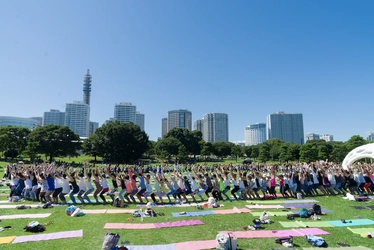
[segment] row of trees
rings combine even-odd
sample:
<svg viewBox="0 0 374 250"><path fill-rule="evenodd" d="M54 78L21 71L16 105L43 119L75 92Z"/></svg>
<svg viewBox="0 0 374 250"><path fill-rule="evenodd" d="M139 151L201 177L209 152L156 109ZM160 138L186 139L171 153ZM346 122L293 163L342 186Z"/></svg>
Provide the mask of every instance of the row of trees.
<svg viewBox="0 0 374 250"><path fill-rule="evenodd" d="M132 123L123 123L116 121L104 125L82 143L78 135L65 126L50 125L36 128L32 131L26 128L9 126L0 128L0 151L7 157L14 158L20 155L29 157L31 161L42 155L47 155L51 162L54 157L75 156L82 152L93 157L101 157L104 161L114 163L132 163L145 155L147 157L154 156L164 160L173 160L177 159L189 161L196 160L196 156L202 157L204 161L212 156L219 158L230 156L235 158L244 157L249 157L261 162L271 161L276 162L301 161L309 162L324 159L337 162L342 162L347 153L356 147L369 143L360 136L353 136L346 142L327 142L323 140L312 140L300 146L294 143L284 142L279 139L271 139L261 144L252 146L239 146L229 142L205 142L200 131L190 131L186 129L174 128L167 133L164 138L157 141L150 141L146 133Z"/></svg>

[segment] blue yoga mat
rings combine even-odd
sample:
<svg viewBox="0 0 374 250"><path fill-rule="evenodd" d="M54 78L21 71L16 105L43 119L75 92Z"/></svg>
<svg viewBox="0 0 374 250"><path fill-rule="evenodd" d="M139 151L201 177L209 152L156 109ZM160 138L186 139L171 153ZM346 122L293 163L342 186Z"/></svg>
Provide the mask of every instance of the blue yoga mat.
<svg viewBox="0 0 374 250"><path fill-rule="evenodd" d="M361 219L349 220L345 219L346 223L344 223L340 220L328 221L326 222L334 226L339 227L348 227L355 226L370 225L374 224L374 221L369 219Z"/></svg>
<svg viewBox="0 0 374 250"><path fill-rule="evenodd" d="M185 214L181 214L178 212L174 212L172 213L173 217L180 217L195 216L199 216L210 215L215 214L214 211L210 210L209 211L205 211L193 212L186 212Z"/></svg>

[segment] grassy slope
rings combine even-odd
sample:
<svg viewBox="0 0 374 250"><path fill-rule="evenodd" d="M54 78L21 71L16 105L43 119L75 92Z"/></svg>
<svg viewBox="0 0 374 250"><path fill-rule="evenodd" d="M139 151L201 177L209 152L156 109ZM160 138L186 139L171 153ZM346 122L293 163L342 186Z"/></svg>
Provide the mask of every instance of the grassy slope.
<svg viewBox="0 0 374 250"><path fill-rule="evenodd" d="M147 244L165 244L184 241L195 240L205 240L214 239L218 231L224 230L237 231L242 230L243 226L250 224L254 217L249 214L219 215L212 215L195 218L181 218L184 219L199 219L203 221L205 225L189 227L156 229L134 230L104 230L103 228L106 222L127 222L127 218L132 216L124 214L87 215L82 217L69 217L64 213L65 207L56 207L47 210L43 209L21 210L1 209L1 215L25 213L53 213L50 217L38 220L41 224L52 220L53 224L48 226L46 233L51 232L84 229L84 234L83 238L67 239L27 243L27 249L77 249L84 250L101 249L103 238L106 232L111 232L121 234L121 241L128 240L134 245ZM354 216L359 215L364 218L373 218L371 210L354 210L348 206L359 205L362 203L343 200L340 196L332 197L322 197L316 197L322 206L335 212L322 217L322 220L354 219ZM337 241L345 241L353 246L361 245L368 247L372 246L372 239L362 238L358 235L352 233L344 227L333 227L331 228L321 228L332 234L324 236L330 247L337 247ZM263 238L261 239L238 239L240 249L267 249L280 247L274 243L274 238ZM11 225L12 229L1 232L1 236L24 235L28 235L32 233L24 233L22 227L33 219L14 219L0 222L1 226ZM164 212L165 216L145 219L145 223L150 223L168 221L176 221L180 219L172 217L171 212L186 211L199 211L194 207L187 208L158 208L155 212ZM266 229L285 229L276 221L287 221L284 216L270 218L276 223L270 225L266 225ZM226 209L236 206L241 208L248 204L244 201L234 201L232 202L224 202ZM1 249L7 250L20 249L25 249L25 244L10 244L8 245L1 245ZM295 245L301 247L310 247L303 237L295 237ZM111 205L86 205L86 209L98 209L111 208ZM140 219L136 218L133 223L140 223ZM135 205L131 205L130 208L135 208ZM6 199L6 197L1 197L1 199Z"/></svg>

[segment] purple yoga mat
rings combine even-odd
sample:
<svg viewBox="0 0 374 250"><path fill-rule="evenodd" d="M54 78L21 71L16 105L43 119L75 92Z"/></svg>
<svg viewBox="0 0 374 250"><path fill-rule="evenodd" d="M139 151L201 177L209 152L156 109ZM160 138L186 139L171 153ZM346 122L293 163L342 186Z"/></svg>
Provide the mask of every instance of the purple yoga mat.
<svg viewBox="0 0 374 250"><path fill-rule="evenodd" d="M303 203L305 204L289 204L281 205L285 208L312 208L313 206L313 204L307 204Z"/></svg>
<svg viewBox="0 0 374 250"><path fill-rule="evenodd" d="M171 222L155 223L155 227L158 228L178 227L185 226L201 225L205 224L202 221L198 220L183 220L179 221Z"/></svg>
<svg viewBox="0 0 374 250"><path fill-rule="evenodd" d="M296 203L294 202L299 203L316 203L319 201L315 200L309 200L305 199L301 199L299 200L282 200L282 202L287 204L292 203Z"/></svg>
<svg viewBox="0 0 374 250"><path fill-rule="evenodd" d="M12 244L19 243L35 241L39 241L50 240L66 238L71 238L82 237L83 235L83 230L78 230L74 231L67 231L52 233L44 234L40 234L25 236L18 236L12 243Z"/></svg>
<svg viewBox="0 0 374 250"><path fill-rule="evenodd" d="M318 228L304 228L302 229L281 230L276 230L272 231L275 236L277 237L296 236L304 236L308 234L316 235L320 235L329 234L331 233L325 231Z"/></svg>

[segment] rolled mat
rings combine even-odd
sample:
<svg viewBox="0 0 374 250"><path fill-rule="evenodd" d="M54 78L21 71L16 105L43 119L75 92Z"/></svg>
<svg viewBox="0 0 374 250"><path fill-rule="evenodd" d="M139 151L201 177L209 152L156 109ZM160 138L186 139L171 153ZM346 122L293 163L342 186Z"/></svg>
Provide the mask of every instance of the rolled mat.
<svg viewBox="0 0 374 250"><path fill-rule="evenodd" d="M15 240L11 243L13 244L17 243L30 242L40 241L49 240L59 239L66 238L73 238L82 237L83 235L83 230L77 230L73 231L67 231L44 234L41 234L25 236L17 236Z"/></svg>

